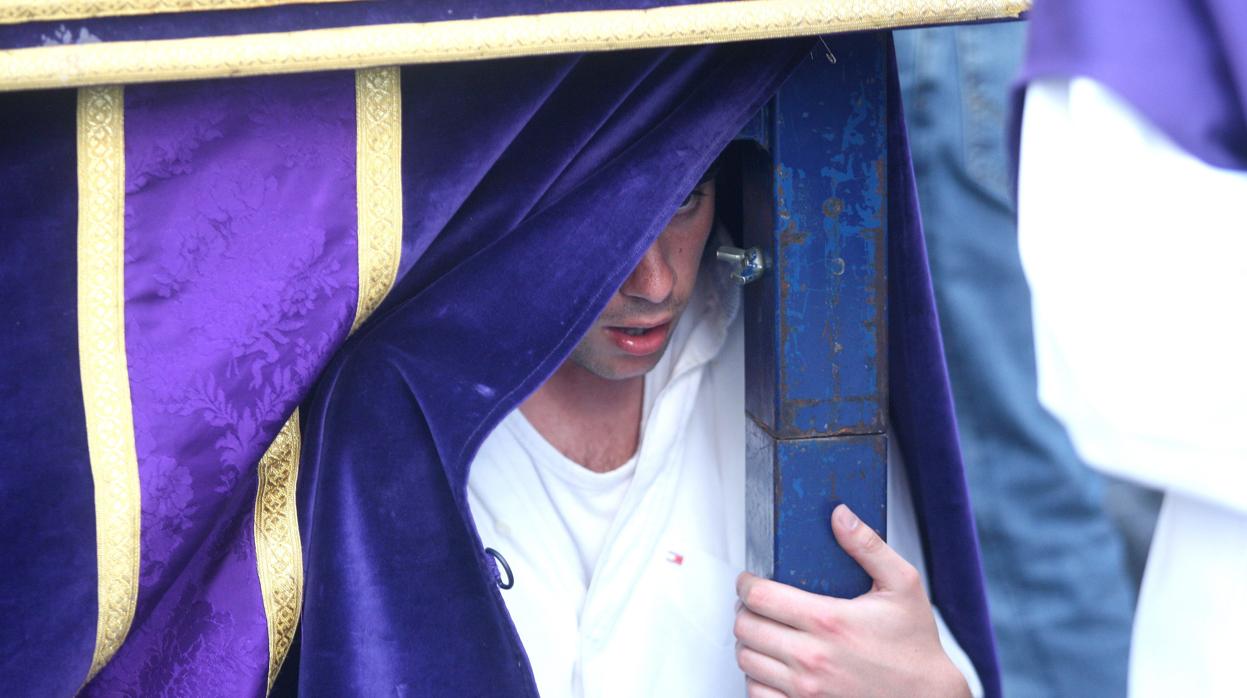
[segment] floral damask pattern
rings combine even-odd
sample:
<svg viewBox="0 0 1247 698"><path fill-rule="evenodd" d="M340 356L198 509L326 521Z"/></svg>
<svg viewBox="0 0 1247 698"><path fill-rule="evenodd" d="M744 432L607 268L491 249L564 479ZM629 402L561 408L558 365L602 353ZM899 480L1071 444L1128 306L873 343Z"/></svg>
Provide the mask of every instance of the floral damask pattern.
<svg viewBox="0 0 1247 698"><path fill-rule="evenodd" d="M341 73L133 87L126 92L126 332L142 497L141 556L138 603L130 637L114 659L87 688L87 693L155 695L253 695L266 689L268 644L253 544L256 463L350 327L356 303L355 113L353 73Z"/></svg>
<svg viewBox="0 0 1247 698"><path fill-rule="evenodd" d="M148 432L136 434L136 444L140 464L140 484L143 495L141 515L141 531L162 530L165 536L150 537L150 545L140 546L140 585L149 585L166 571L174 551L181 544L192 525L191 516L195 511L193 480L189 468L169 456L154 451L154 440Z"/></svg>

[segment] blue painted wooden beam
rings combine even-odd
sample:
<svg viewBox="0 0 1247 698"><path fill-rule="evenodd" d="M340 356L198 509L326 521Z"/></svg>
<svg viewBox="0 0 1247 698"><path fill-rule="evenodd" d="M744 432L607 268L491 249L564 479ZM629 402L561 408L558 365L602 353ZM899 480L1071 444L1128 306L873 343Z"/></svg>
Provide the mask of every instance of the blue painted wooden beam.
<svg viewBox="0 0 1247 698"><path fill-rule="evenodd" d="M770 267L765 277L746 288L746 400L749 417L747 502L750 569L805 589L850 597L868 590L871 580L833 543L827 518L835 504L846 501L871 526L884 533L886 518L887 375L886 370L886 82L888 36L876 33L826 37L830 54L821 45L799 66L746 135L764 146L745 156L745 245L761 247Z"/></svg>
<svg viewBox="0 0 1247 698"><path fill-rule="evenodd" d="M836 543L828 523L834 505L845 501L872 525L881 527L886 510L886 435L873 435L796 439L775 439L755 422L749 421L747 439L749 466L747 477L747 566L750 570L806 590L841 597L853 597L869 589L871 580Z"/></svg>

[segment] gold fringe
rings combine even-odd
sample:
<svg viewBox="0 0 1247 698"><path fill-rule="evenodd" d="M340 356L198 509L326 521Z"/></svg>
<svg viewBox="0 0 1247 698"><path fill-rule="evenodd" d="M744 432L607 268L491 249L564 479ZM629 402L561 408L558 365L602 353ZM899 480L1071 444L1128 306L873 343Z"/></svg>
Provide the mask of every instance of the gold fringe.
<svg viewBox="0 0 1247 698"><path fill-rule="evenodd" d="M0 24L12 24L29 22L82 19L113 16L126 16L178 12L249 9L299 3L303 4L335 2L348 2L357 0L0 0Z"/></svg>
<svg viewBox="0 0 1247 698"><path fill-rule="evenodd" d="M78 326L81 381L96 512L98 583L98 614L96 642L86 682L93 678L123 644L133 620L138 588L141 504L124 331L124 95L121 87L93 87L79 90L77 116L79 210L78 219Z"/></svg>
<svg viewBox="0 0 1247 698"><path fill-rule="evenodd" d="M741 41L1015 17L1030 7L1031 0L733 0L646 10L587 11L463 20L349 27L292 32L150 41L110 42L0 50L0 91L90 84L148 82L474 60L530 55L661 47Z"/></svg>

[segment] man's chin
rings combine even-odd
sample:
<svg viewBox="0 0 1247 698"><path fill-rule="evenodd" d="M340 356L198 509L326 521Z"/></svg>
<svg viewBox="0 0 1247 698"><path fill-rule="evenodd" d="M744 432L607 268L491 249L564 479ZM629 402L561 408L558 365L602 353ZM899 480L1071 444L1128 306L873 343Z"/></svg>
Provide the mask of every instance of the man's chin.
<svg viewBox="0 0 1247 698"><path fill-rule="evenodd" d="M579 348L573 352L571 359L584 370L600 378L613 381L634 379L643 376L652 370L660 361L666 350L665 344L662 349L651 354L643 356L616 355L612 356L594 355L593 351L583 351Z"/></svg>

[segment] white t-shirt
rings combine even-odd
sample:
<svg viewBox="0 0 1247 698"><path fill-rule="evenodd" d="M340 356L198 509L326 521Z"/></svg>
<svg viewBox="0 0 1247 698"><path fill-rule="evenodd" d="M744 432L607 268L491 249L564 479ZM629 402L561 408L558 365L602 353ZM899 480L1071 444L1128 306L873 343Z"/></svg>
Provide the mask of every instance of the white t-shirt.
<svg viewBox="0 0 1247 698"><path fill-rule="evenodd" d="M708 275L703 275L696 294L675 330L666 355L646 377L640 445L636 456L622 468L605 474L594 473L568 460L543 438L518 411L508 416L483 444L469 474L468 491L471 510L484 544L499 551L513 570L514 586L502 594L530 659L541 694L547 698L591 696L670 696L719 698L745 694L744 677L736 664L733 633L736 576L744 569L745 431L742 322L735 319L739 293L706 293ZM889 542L925 574L912 505L902 470L889 463ZM936 614L946 651L967 677L975 696L983 692L969 661Z"/></svg>
<svg viewBox="0 0 1247 698"><path fill-rule="evenodd" d="M509 454L508 460L524 462L537 475L537 483L525 480L524 485L539 484L551 508L559 517L561 530L566 531L580 564L581 582L587 589L607 535L632 481L637 461L636 455L617 469L604 473L593 472L567 458L542 436L517 410L505 420L490 438L496 441L490 449ZM510 524L494 520L494 527Z"/></svg>

